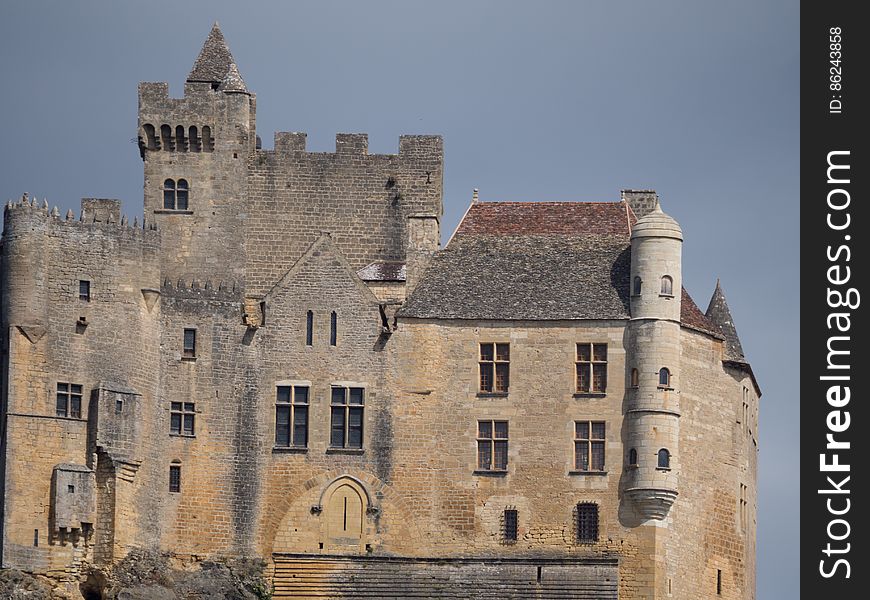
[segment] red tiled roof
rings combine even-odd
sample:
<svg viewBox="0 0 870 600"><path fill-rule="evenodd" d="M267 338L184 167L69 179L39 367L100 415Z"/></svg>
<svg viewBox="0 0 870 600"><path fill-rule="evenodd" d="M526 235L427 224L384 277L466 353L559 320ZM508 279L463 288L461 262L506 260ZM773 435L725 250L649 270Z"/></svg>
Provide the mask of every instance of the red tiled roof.
<svg viewBox="0 0 870 600"><path fill-rule="evenodd" d="M472 204L455 233L455 237L466 235L571 235L594 234L624 235L627 240L630 233L629 211L625 202L481 202Z"/></svg>
<svg viewBox="0 0 870 600"><path fill-rule="evenodd" d="M686 326L693 328L712 335L719 338L724 338L721 329L710 320L698 307L690 296L685 288L682 288L681 303L681 323Z"/></svg>

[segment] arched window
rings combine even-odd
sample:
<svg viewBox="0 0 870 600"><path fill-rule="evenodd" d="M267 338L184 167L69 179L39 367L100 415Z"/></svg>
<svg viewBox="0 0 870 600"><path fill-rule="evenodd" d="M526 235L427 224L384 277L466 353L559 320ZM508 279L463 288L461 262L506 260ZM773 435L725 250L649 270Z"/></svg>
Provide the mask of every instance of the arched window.
<svg viewBox="0 0 870 600"><path fill-rule="evenodd" d="M639 276L635 276L633 284L633 295L637 296L641 295L642 284L642 280Z"/></svg>
<svg viewBox="0 0 870 600"><path fill-rule="evenodd" d="M174 151L174 146L172 136L172 131L169 125L165 124L161 126L161 140L163 149L169 151Z"/></svg>
<svg viewBox="0 0 870 600"><path fill-rule="evenodd" d="M661 295L673 295L673 281L671 277L666 275L661 278Z"/></svg>
<svg viewBox="0 0 870 600"><path fill-rule="evenodd" d="M214 146L213 139L211 135L211 131L209 126L202 126L202 152L213 152Z"/></svg>
<svg viewBox="0 0 870 600"><path fill-rule="evenodd" d="M198 130L196 126L189 126L189 146L190 152L197 152L197 153L201 151L201 141L199 135Z"/></svg>
<svg viewBox="0 0 870 600"><path fill-rule="evenodd" d="M666 449L663 448L658 451L658 457L657 468L664 469L670 469L670 452Z"/></svg>
<svg viewBox="0 0 870 600"><path fill-rule="evenodd" d="M671 387L671 375L669 369L664 367L659 370L659 378L658 387L663 388L667 388Z"/></svg>
<svg viewBox="0 0 870 600"><path fill-rule="evenodd" d="M188 150L187 139L185 135L185 128L180 125L176 127L176 144L178 152L185 152Z"/></svg>
<svg viewBox="0 0 870 600"><path fill-rule="evenodd" d="M336 346L337 342L337 315L335 311L332 311L330 319L330 346Z"/></svg>
<svg viewBox="0 0 870 600"><path fill-rule="evenodd" d="M638 465L637 456L637 451L635 448L631 448L629 452L629 457L628 462L629 466L636 466Z"/></svg>
<svg viewBox="0 0 870 600"><path fill-rule="evenodd" d="M169 210L175 209L176 187L175 181L171 179L166 179L163 188L163 199L164 209Z"/></svg>
<svg viewBox="0 0 870 600"><path fill-rule="evenodd" d="M313 345L313 327L314 321L313 312L309 310L306 316L306 345L311 346Z"/></svg>
<svg viewBox="0 0 870 600"><path fill-rule="evenodd" d="M158 140L157 140L155 127L151 124L145 124L144 129L146 140L146 148L149 150L158 150L159 148Z"/></svg>
<svg viewBox="0 0 870 600"><path fill-rule="evenodd" d="M639 373L637 368L633 368L631 372L630 385L631 387L635 388L639 386Z"/></svg>
<svg viewBox="0 0 870 600"><path fill-rule="evenodd" d="M176 210L188 210L188 195L189 191L188 182L184 179L180 179L177 181L176 204Z"/></svg>

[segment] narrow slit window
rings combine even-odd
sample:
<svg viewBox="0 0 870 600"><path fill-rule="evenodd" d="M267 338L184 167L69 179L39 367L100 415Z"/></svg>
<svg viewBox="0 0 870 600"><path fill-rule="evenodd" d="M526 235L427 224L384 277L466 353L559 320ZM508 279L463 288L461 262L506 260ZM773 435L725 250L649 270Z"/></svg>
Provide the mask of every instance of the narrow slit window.
<svg viewBox="0 0 870 600"><path fill-rule="evenodd" d="M630 385L631 387L636 388L639 386L639 373L637 368L633 368L631 372Z"/></svg>
<svg viewBox="0 0 870 600"><path fill-rule="evenodd" d="M335 311L332 311L330 318L330 346L337 346L337 315Z"/></svg>
<svg viewBox="0 0 870 600"><path fill-rule="evenodd" d="M169 471L169 492L176 493L180 493L181 483L181 465L171 465Z"/></svg>
<svg viewBox="0 0 870 600"><path fill-rule="evenodd" d="M722 593L722 571L721 569L717 569L717 595L721 595Z"/></svg>
<svg viewBox="0 0 870 600"><path fill-rule="evenodd" d="M38 548L39 544L39 531L38 529L34 529L33 540L33 546Z"/></svg>
<svg viewBox="0 0 870 600"><path fill-rule="evenodd" d="M638 276L636 276L633 281L633 296L640 296L642 289L642 279Z"/></svg>
<svg viewBox="0 0 870 600"><path fill-rule="evenodd" d="M306 346L313 346L313 333L314 317L313 312L309 310L306 315Z"/></svg>
<svg viewBox="0 0 870 600"><path fill-rule="evenodd" d="M638 466L638 458L637 451L635 448L631 448L629 452L629 460L628 462L629 466Z"/></svg>

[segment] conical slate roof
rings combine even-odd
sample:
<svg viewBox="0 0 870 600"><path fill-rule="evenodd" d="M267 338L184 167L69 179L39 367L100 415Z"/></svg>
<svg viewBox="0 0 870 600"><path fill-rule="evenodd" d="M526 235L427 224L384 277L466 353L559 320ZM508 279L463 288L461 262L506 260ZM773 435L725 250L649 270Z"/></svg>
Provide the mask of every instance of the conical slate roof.
<svg viewBox="0 0 870 600"><path fill-rule="evenodd" d="M706 312L706 316L720 328L725 338L725 359L740 362L746 362L738 335L723 291L720 283L717 279L717 284Z"/></svg>
<svg viewBox="0 0 870 600"><path fill-rule="evenodd" d="M232 63L226 75L222 81L218 89L228 93L248 93L245 83L241 76L235 63Z"/></svg>
<svg viewBox="0 0 870 600"><path fill-rule="evenodd" d="M188 82L206 82L216 84L220 84L235 65L233 57L226 43L223 35L217 22L213 26L203 46L187 79Z"/></svg>

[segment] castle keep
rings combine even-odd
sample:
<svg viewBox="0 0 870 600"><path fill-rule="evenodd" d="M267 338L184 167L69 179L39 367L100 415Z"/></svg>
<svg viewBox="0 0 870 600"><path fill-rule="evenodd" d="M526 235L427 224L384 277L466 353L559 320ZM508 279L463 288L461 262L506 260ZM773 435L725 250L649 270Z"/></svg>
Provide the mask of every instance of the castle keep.
<svg viewBox="0 0 870 600"><path fill-rule="evenodd" d="M334 153L308 152L305 133L276 133L272 150L262 149L256 130L256 103L215 25L188 77L182 98L171 98L166 83L139 84L139 149L144 167L144 218L126 219L117 200L83 199L80 215L62 214L27 196L5 207L0 288L2 384L2 565L73 582L88 564L113 565L137 547L195 559L240 556L266 558L276 597L596 598L754 599L758 388L719 285L703 313L681 285L682 230L650 191L627 191L615 202L482 202L475 197L450 241L441 249L443 146L438 136L402 136L396 154L369 155L365 134L338 134Z"/></svg>

